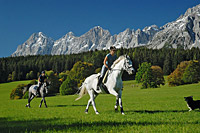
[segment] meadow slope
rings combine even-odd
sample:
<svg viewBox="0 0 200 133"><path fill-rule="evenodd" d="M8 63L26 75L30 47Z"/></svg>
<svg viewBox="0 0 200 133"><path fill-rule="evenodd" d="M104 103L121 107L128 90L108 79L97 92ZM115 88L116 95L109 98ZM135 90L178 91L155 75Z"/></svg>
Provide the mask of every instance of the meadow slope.
<svg viewBox="0 0 200 133"><path fill-rule="evenodd" d="M92 105L89 110L89 114L84 113L89 96L87 95L80 100L75 102L77 95L46 97L48 108L43 107L39 109L39 103L41 99L39 98L34 99L31 103L31 108L26 108L27 99L17 100L10 100L9 97L11 90L19 84L23 83L27 83L30 81L22 81L18 82L15 82L0 84L0 132L72 132L200 132L200 114L199 110L189 112L183 97L193 95L195 99L200 99L200 83L175 87L162 86L161 88L149 89L142 89L133 81L124 81L124 88L122 97L125 113L124 117L120 112L114 112L115 97L110 95L99 95L96 100L97 108L101 115L96 115L93 110Z"/></svg>

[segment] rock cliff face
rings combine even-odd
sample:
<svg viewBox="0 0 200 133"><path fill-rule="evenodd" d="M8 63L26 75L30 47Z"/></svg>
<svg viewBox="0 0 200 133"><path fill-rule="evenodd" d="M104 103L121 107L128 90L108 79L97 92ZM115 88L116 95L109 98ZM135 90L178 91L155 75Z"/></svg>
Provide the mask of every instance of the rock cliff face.
<svg viewBox="0 0 200 133"><path fill-rule="evenodd" d="M31 35L29 39L24 43L23 44L18 46L17 50L11 55L13 56L17 56L34 55L38 55L38 54L42 55L47 54L51 54L51 50L53 46L54 42L53 39L49 38L41 32L37 33L35 33Z"/></svg>
<svg viewBox="0 0 200 133"><path fill-rule="evenodd" d="M97 49L100 50L104 49L108 49L109 47L114 45L118 48L122 47L126 48L135 47L143 45L146 45L153 37L155 33L159 31L159 29L157 26L153 25L154 26L146 27L142 30L139 29L135 31L133 30L127 29L123 32L122 32L117 35L112 36L108 30L105 30L99 26L97 26L91 29L86 33L79 37L73 36L75 35L71 32L67 33L66 35L59 39L55 41L52 39L46 36L41 32L37 33L34 33L26 42L21 45L19 45L17 49L12 55L13 56L19 56L34 55L41 54L39 55L49 54L56 55L67 54L78 53Z"/></svg>
<svg viewBox="0 0 200 133"><path fill-rule="evenodd" d="M105 30L98 26L90 30L86 33L83 35L79 37L74 36L72 32L67 33L65 36L56 41L55 42L51 52L52 56L53 55L67 54L78 53L86 51L98 49L102 49L105 47L111 36L109 32L110 31Z"/></svg>
<svg viewBox="0 0 200 133"><path fill-rule="evenodd" d="M186 11L184 15L182 15L175 21L168 23L160 28L155 25L150 26L146 27L142 30L140 29L136 30L127 29L117 35L111 35L109 31L104 29L99 26L97 26L91 29L86 33L79 37L75 36L72 32L67 33L66 35L59 39L55 41L45 35L41 32L35 33L23 44L18 46L17 50L11 56L19 56L34 55L41 54L39 55L49 54L56 55L78 53L97 49L99 50L103 49L107 49L111 46L115 46L118 48L122 47L125 48L130 48L142 46L147 46L148 48L152 48L157 49L165 47L170 48L176 48L180 47L182 48L189 49L193 47L200 47L200 5L197 6L190 8Z"/></svg>
<svg viewBox="0 0 200 133"><path fill-rule="evenodd" d="M151 48L164 48L162 47L176 48L180 47L182 48L189 49L193 47L200 47L200 5L198 5L196 6L188 9L184 15L182 15L175 21L168 23L162 27L160 32L156 33L152 40L148 43L148 47Z"/></svg>

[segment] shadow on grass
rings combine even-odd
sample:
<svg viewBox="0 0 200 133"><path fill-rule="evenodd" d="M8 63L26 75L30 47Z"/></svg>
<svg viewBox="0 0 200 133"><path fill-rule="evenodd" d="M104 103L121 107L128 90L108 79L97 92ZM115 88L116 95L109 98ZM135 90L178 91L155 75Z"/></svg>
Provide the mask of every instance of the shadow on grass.
<svg viewBox="0 0 200 133"><path fill-rule="evenodd" d="M86 106L84 107L88 106L86 104L84 105L76 105L72 104L74 105L59 105L49 106L52 107L68 107L81 106Z"/></svg>
<svg viewBox="0 0 200 133"><path fill-rule="evenodd" d="M167 125L194 124L200 124L197 122L174 122L154 121L155 122L147 121L122 121L123 122L115 121L99 121L89 122L79 121L71 123L70 122L70 118L66 122L66 119L58 119L56 118L52 119L48 119L28 120L14 120L6 118L0 118L0 131L3 132L11 132L9 133L15 132L13 133L20 132L41 132L48 131L52 132L59 131L68 131L72 132L83 131L106 131L110 130L114 127L115 128L122 126L122 127L131 126L146 126L153 125L151 126L163 125Z"/></svg>
<svg viewBox="0 0 200 133"><path fill-rule="evenodd" d="M158 113L171 113L169 112L174 113L178 113L179 112L184 113L189 111L187 110L128 110L130 111L126 111L124 112L131 113L147 113L151 114Z"/></svg>

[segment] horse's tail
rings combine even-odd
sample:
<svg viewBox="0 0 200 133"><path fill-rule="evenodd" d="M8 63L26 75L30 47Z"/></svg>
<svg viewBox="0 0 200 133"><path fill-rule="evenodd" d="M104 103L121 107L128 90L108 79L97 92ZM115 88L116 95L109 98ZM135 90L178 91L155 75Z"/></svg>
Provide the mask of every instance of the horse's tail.
<svg viewBox="0 0 200 133"><path fill-rule="evenodd" d="M80 99L86 94L87 94L87 91L85 85L85 81L79 89L80 90L79 97L74 100L76 101Z"/></svg>
<svg viewBox="0 0 200 133"><path fill-rule="evenodd" d="M23 88L23 94L25 94L29 89L31 85L32 87L32 84L29 84Z"/></svg>

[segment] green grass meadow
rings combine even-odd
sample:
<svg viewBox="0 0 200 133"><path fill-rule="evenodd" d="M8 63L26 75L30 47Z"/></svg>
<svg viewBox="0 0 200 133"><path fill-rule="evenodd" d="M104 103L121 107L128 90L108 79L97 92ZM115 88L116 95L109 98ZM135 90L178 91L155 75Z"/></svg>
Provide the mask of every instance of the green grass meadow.
<svg viewBox="0 0 200 133"><path fill-rule="evenodd" d="M30 82L28 81L21 81L19 82L15 82L0 84L0 132L4 133L9 132L17 133L18 132L115 132L158 132L200 132L200 114L199 110L189 112L185 101L184 100L184 96L188 96L193 95L195 100L200 98L200 83L175 87L168 87L168 85L153 89L140 89L140 85L138 85L133 81L124 81L124 88L122 97L125 115L121 115L120 112L114 112L115 96L105 94L103 95L99 95L96 100L96 105L100 114L96 115L91 105L88 114L84 113L89 96L87 95L78 101L74 101L77 95L65 96L55 96L46 98L48 108L43 107L39 109L39 105L41 98L34 99L31 103L31 108L26 108L27 99L15 100L10 100L9 97L10 91L19 84Z"/></svg>

